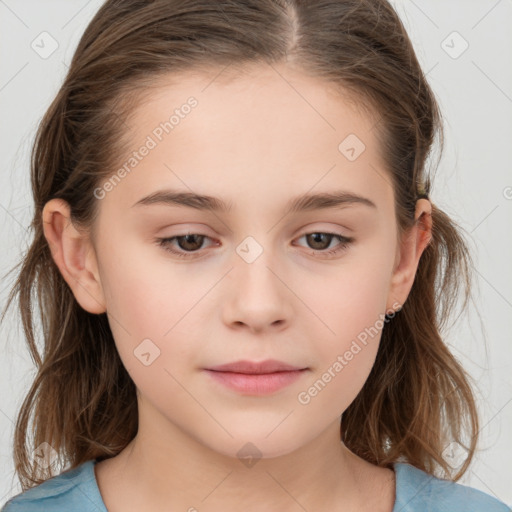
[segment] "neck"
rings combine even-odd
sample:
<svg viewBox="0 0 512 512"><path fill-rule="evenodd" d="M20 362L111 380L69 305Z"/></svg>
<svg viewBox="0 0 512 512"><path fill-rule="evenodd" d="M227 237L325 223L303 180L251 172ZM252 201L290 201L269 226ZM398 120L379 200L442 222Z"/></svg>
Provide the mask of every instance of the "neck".
<svg viewBox="0 0 512 512"><path fill-rule="evenodd" d="M220 454L187 435L176 426L145 415L146 421L140 421L137 437L113 460L115 477L109 480L117 490L115 496L124 496L123 510L184 510L191 512L236 510L242 504L246 512L317 510L381 510L390 512L394 501L394 488L387 484L380 493L374 491L383 481L383 470L389 485L392 471L376 467L354 455L340 440L340 425L337 419L321 435L291 453L271 458L238 459ZM370 498L372 493L376 495L375 505ZM388 492L387 501L382 492Z"/></svg>

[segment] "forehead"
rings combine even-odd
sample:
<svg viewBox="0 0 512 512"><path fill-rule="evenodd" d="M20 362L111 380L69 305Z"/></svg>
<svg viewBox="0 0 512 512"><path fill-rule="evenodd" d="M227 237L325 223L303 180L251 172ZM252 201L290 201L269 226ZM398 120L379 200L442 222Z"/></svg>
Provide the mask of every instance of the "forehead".
<svg viewBox="0 0 512 512"><path fill-rule="evenodd" d="M130 117L131 135L145 135L154 125L167 121L175 110L179 111L189 98L194 98L198 104L187 121L173 127L173 139L177 139L185 131L189 132L194 128L195 139L204 134L199 128L210 122L207 128L213 129L207 134L211 137L221 129L236 126L235 136L252 135L268 123L264 132L272 136L280 128L288 128L288 135L303 136L312 140L315 135L322 131L336 139L344 135L344 131L351 130L369 141L379 115L371 109L363 96L355 94L337 84L310 75L284 64L261 64L193 69L176 74L169 73L158 76L152 81L151 86L141 90ZM282 144L295 139L283 133ZM303 121L297 126L296 120Z"/></svg>
<svg viewBox="0 0 512 512"><path fill-rule="evenodd" d="M185 73L161 75L140 97L137 105L127 120L130 152L126 156L126 164L131 152L148 145L153 146L129 173L124 190L126 201L131 204L145 192L178 185L197 192L207 191L213 195L225 196L221 191L229 186L236 195L266 189L269 198L277 190L288 190L292 196L303 193L320 182L323 187L340 187L344 182L367 189L382 187L383 164L375 134L376 116L356 97L326 81L312 77L287 66L260 64L249 67L189 71Z"/></svg>

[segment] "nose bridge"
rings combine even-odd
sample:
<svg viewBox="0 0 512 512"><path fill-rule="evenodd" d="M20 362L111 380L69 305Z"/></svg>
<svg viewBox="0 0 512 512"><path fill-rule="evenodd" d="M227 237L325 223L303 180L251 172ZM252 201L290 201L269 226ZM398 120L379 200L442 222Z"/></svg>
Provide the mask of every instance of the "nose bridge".
<svg viewBox="0 0 512 512"><path fill-rule="evenodd" d="M233 270L229 273L231 284L228 298L224 303L224 318L227 323L243 323L253 329L261 330L273 324L280 324L289 319L291 313L290 294L283 282L284 278L280 276L279 264L276 257L277 248L271 247L273 238L269 233L261 235L248 236L241 241L235 249L237 254L234 260ZM260 239L261 243L256 238Z"/></svg>
<svg viewBox="0 0 512 512"><path fill-rule="evenodd" d="M254 236L250 235L246 237L240 242L236 248L237 257L234 269L240 286L250 285L251 288L255 286L261 285L264 289L269 286L279 288L277 281L279 282L275 274L276 270L279 266L278 259L275 255L279 252L279 248L273 246L273 238L271 234L266 233L262 233Z"/></svg>

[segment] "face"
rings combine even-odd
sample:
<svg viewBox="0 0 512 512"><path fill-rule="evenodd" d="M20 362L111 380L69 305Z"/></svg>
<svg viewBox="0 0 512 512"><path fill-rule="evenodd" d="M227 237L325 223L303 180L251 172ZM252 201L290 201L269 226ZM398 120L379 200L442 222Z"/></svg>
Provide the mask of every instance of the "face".
<svg viewBox="0 0 512 512"><path fill-rule="evenodd" d="M189 75L163 82L128 120L131 151L95 193L100 207L95 227L94 252L102 297L119 354L138 389L141 424L149 417L160 433L177 430L219 453L235 456L245 443L252 442L265 458L288 453L316 438L338 419L360 391L375 360L385 313L404 299L394 285L399 246L391 180L385 170L374 131L375 119L355 109L354 104L323 82L287 68L257 67L227 81L211 73ZM214 367L240 361L260 362L271 359L285 363L298 370L257 377L210 370ZM331 201L293 201L304 195L332 194ZM178 193L208 196L217 200L188 199L188 205L180 203Z"/></svg>

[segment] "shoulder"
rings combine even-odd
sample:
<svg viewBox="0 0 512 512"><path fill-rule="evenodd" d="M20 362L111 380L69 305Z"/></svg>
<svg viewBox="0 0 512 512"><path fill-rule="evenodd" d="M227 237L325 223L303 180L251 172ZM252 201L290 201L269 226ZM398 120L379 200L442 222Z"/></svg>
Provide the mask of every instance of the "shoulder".
<svg viewBox="0 0 512 512"><path fill-rule="evenodd" d="M69 512L70 510L84 512L106 512L96 481L94 471L95 460L90 460L72 469L66 471L50 479L11 498L3 507L0 512L30 512L44 510L55 512Z"/></svg>
<svg viewBox="0 0 512 512"><path fill-rule="evenodd" d="M403 463L395 463L394 467L396 475L396 494L394 512L511 512L510 508L500 501L476 489L459 484L449 480L440 479L426 473L411 465Z"/></svg>

